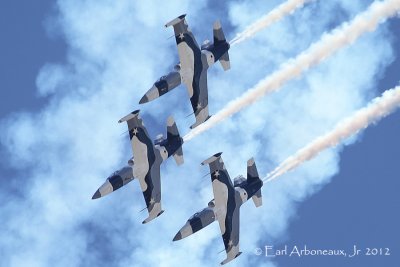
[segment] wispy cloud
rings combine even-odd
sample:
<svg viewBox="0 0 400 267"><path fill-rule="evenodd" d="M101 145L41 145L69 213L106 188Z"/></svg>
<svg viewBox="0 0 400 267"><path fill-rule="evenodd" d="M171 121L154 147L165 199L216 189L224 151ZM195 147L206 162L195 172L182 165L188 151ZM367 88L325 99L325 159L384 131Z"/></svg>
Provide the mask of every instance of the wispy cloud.
<svg viewBox="0 0 400 267"><path fill-rule="evenodd" d="M387 116L400 105L400 85L398 87L385 91L383 95L374 99L369 105L356 112L356 113L340 122L338 124L334 129L322 136L318 137L310 143L285 160L275 169L267 175L267 181L271 181L295 168L306 161L310 160L316 156L324 150L328 148L337 146L340 142L349 137L366 128L372 123L374 123Z"/></svg>
<svg viewBox="0 0 400 267"><path fill-rule="evenodd" d="M267 14L256 21L247 27L241 32L237 33L235 37L230 41L231 46L238 44L254 36L255 34L264 29L288 15L292 13L297 9L302 7L305 3L312 0L289 0L281 4L275 8Z"/></svg>
<svg viewBox="0 0 400 267"><path fill-rule="evenodd" d="M319 42L315 43L307 50L292 60L285 64L277 71L258 82L254 87L250 89L238 98L228 103L225 107L203 124L197 127L184 137L184 141L188 141L197 135L209 129L257 100L267 94L280 89L288 81L299 76L305 71L319 63L345 46L351 44L363 34L376 29L377 25L389 17L395 16L400 9L400 1L396 0L388 0L380 2L374 2L369 9L356 17L349 23L344 24L341 28L335 30L329 34L325 34Z"/></svg>

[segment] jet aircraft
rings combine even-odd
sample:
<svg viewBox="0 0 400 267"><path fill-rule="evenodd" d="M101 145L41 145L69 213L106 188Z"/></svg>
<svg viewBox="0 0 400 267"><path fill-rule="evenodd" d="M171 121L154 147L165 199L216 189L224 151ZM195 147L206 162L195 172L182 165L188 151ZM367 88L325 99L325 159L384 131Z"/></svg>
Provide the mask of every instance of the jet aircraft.
<svg viewBox="0 0 400 267"><path fill-rule="evenodd" d="M162 162L172 155L179 166L183 163L183 153L182 149L183 141L179 134L178 129L172 117L169 117L167 121L167 138L165 139L160 135L153 144L139 114L138 109L119 120L119 123L126 121L128 126L129 134L134 157L128 161L128 165L113 173L95 193L91 199L96 199L102 197L118 189L132 181L134 178L138 179L142 190L149 216L141 223L147 223L163 213L161 206L161 193L160 166Z"/></svg>
<svg viewBox="0 0 400 267"><path fill-rule="evenodd" d="M244 203L251 197L256 207L262 206L262 199L261 188L263 183L259 176L253 157L247 161L247 179L242 176L235 177L233 185L226 168L219 152L203 162L202 165L209 164L214 197L215 198L208 203L208 207L194 214L186 223L175 236L173 242L186 237L202 229L216 220L218 220L224 244L227 257L221 264L225 264L234 259L242 253L239 250L239 236L240 206Z"/></svg>
<svg viewBox="0 0 400 267"><path fill-rule="evenodd" d="M142 104L153 100L175 88L183 82L186 86L196 121L190 128L193 129L210 118L208 107L207 71L210 66L219 61L225 71L230 69L230 63L228 51L230 46L226 40L220 22L216 21L213 26L213 33L214 39L212 44L207 40L199 47L185 19L186 15L182 15L167 23L165 27L173 26L174 30L175 38L177 44L180 63L175 66L173 71L159 79L154 84L141 99L139 103Z"/></svg>

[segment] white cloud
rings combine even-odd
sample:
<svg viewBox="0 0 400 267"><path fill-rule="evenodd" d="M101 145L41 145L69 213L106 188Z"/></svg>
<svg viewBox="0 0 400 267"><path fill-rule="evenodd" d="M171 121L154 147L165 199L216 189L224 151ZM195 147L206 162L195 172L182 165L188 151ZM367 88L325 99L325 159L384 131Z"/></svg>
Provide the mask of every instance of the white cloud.
<svg viewBox="0 0 400 267"><path fill-rule="evenodd" d="M280 92L265 98L184 146L185 164L178 168L171 159L162 168L163 205L166 212L147 226L140 223L146 215L137 212L145 206L136 180L108 197L94 201L89 198L113 170L124 164L131 154L127 138L119 136L127 127L116 123L119 118L137 108L139 99L158 77L166 73L177 60L176 48L171 38L172 31L163 27L164 23L184 12L200 43L205 36L211 37L211 20L216 19L212 5L182 1L155 2L109 1L85 1L59 0L60 21L69 49L65 65L45 65L38 78L39 93L50 96L49 104L36 114L19 114L3 121L1 139L13 166L22 170L18 178L24 198L11 197L1 208L3 232L0 242L2 263L8 266L98 266L106 265L121 266L206 266L218 264L225 255L216 253L224 248L216 223L191 237L172 244L173 236L191 215L205 206L212 195L209 177L200 178L209 171L199 163L213 153L221 151L232 178L246 170L246 160L254 155L261 175L265 174L283 159L332 126L340 119L366 103L366 98L374 94L377 77L392 58L392 48L384 25L308 73L305 77L289 83ZM232 69L225 74L217 64L209 74L210 112L214 113L289 58L297 54L318 38L335 20L338 11L347 16L361 10L356 4L349 6L343 2L320 1L309 5L248 41L236 46L231 52ZM278 242L284 237L290 218L295 212L295 203L303 200L324 184L338 171L338 149L327 151L284 178L263 189L265 206L256 210L251 202L243 207L241 217L241 249L245 252L231 266L242 266L247 262L260 261L251 254L257 243L266 239ZM175 98L185 96L183 85L170 95L141 107L145 122L153 136L159 129L164 131L167 116L173 114L183 135L195 118L184 118L190 111L189 101ZM267 3L247 3L229 2L229 21L241 29L281 1ZM309 8L325 10L321 13L310 12ZM202 21L203 12L207 12L207 21ZM179 108L170 109L180 102ZM235 33L229 32L227 36L233 37Z"/></svg>

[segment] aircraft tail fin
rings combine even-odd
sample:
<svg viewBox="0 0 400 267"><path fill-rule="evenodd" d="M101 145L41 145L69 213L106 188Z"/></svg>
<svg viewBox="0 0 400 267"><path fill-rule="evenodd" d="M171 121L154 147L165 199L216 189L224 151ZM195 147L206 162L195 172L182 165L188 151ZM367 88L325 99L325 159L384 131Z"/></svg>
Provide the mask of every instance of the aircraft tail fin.
<svg viewBox="0 0 400 267"><path fill-rule="evenodd" d="M178 166L184 163L183 152L182 148L183 142L183 140L180 135L176 124L172 116L170 116L167 121L167 138L169 143L173 144L178 146L178 148L173 155L174 158Z"/></svg>
<svg viewBox="0 0 400 267"><path fill-rule="evenodd" d="M259 176L256 165L253 157L247 161L247 179L248 183L261 182L262 182L259 177ZM252 197L252 199L256 207L258 207L262 205L262 196L261 189L259 189Z"/></svg>
<svg viewBox="0 0 400 267"><path fill-rule="evenodd" d="M214 24L213 26L214 44L215 45L217 45L221 43L227 43L226 40L222 27L218 19ZM219 60L225 72L226 71L230 69L230 64L229 55L228 51L221 56Z"/></svg>
<svg viewBox="0 0 400 267"><path fill-rule="evenodd" d="M218 44L224 42L226 42L226 39L223 31L222 28L221 24L219 20L218 20L214 22L213 28L214 44Z"/></svg>
<svg viewBox="0 0 400 267"><path fill-rule="evenodd" d="M251 183L255 181L259 180L259 176L257 168L255 163L254 158L250 158L247 162L247 180L250 184Z"/></svg>

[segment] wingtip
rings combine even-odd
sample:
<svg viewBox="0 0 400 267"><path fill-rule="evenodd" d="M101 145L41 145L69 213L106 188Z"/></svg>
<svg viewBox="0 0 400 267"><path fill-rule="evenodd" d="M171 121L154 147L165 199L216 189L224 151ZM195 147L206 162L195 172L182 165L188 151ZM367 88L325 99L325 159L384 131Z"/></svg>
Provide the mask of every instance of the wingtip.
<svg viewBox="0 0 400 267"><path fill-rule="evenodd" d="M205 160L201 163L201 165L210 164L212 162L213 162L219 158L220 158L220 157L222 154L222 152L218 152L220 153L217 153Z"/></svg>
<svg viewBox="0 0 400 267"><path fill-rule="evenodd" d="M122 118L117 122L120 123L121 123L130 119L138 115L140 111L138 108L137 110L135 110Z"/></svg>
<svg viewBox="0 0 400 267"><path fill-rule="evenodd" d="M142 223L143 224L145 224L153 220L161 215L164 211L165 210L161 210L155 217L149 215L149 217L145 219Z"/></svg>
<svg viewBox="0 0 400 267"><path fill-rule="evenodd" d="M255 164L254 157L250 158L247 162L247 165L250 166L254 165Z"/></svg>
<svg viewBox="0 0 400 267"><path fill-rule="evenodd" d="M219 19L217 19L214 23L213 28L217 30L221 28L222 28L221 24Z"/></svg>
<svg viewBox="0 0 400 267"><path fill-rule="evenodd" d="M230 262L231 261L235 259L242 254L242 252L238 252L234 258L227 258L219 264L224 265L225 265L225 264Z"/></svg>
<svg viewBox="0 0 400 267"><path fill-rule="evenodd" d="M221 156L223 152L218 152L220 153L216 153L214 156L218 158L219 157Z"/></svg>
<svg viewBox="0 0 400 267"><path fill-rule="evenodd" d="M175 121L172 115L168 117L167 122L167 126L173 126L175 123Z"/></svg>
<svg viewBox="0 0 400 267"><path fill-rule="evenodd" d="M177 23L178 23L186 17L186 14L183 14L181 15L167 23L165 25L166 28L170 26L175 25Z"/></svg>

